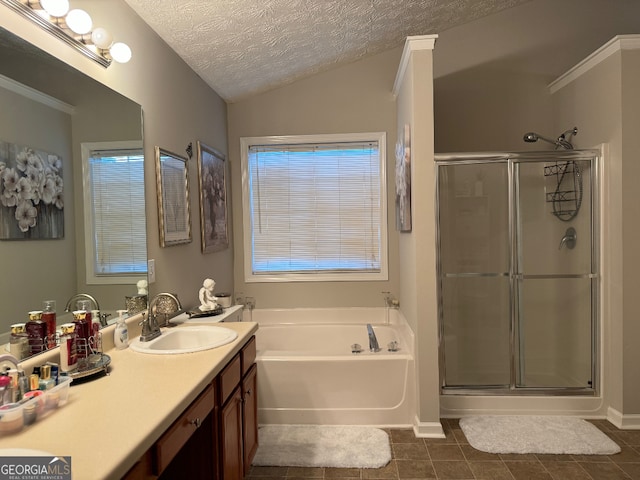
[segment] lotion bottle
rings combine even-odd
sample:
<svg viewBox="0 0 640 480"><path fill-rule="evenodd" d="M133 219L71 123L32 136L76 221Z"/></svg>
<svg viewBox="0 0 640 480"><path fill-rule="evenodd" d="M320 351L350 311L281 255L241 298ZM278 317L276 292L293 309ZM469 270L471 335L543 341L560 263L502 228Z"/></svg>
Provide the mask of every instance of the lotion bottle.
<svg viewBox="0 0 640 480"><path fill-rule="evenodd" d="M127 310L118 310L118 318L116 327L114 331L114 342L116 349L120 350L124 349L128 347L128 332L127 325L123 316L123 314Z"/></svg>

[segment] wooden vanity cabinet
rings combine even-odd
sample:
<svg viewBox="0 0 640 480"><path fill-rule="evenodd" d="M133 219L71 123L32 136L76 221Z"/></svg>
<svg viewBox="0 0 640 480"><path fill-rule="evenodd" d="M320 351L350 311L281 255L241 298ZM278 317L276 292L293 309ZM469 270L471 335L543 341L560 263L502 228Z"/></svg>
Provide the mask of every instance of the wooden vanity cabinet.
<svg viewBox="0 0 640 480"><path fill-rule="evenodd" d="M221 480L240 480L249 473L251 462L258 446L257 401L256 393L257 379L255 361L256 352L255 337L252 337L238 354L219 375L220 425L220 440L221 465L220 472Z"/></svg>
<svg viewBox="0 0 640 480"><path fill-rule="evenodd" d="M244 468L243 472L245 476L249 474L250 467L258 447L258 429L257 406L257 365L255 364L256 354L256 341L254 336L247 343L240 353L242 370L243 374L242 379L242 405L243 427L243 462Z"/></svg>
<svg viewBox="0 0 640 480"><path fill-rule="evenodd" d="M128 472L123 478L128 480L185 478L217 480L217 424L216 390L215 382L208 385L197 398Z"/></svg>
<svg viewBox="0 0 640 480"><path fill-rule="evenodd" d="M255 364L256 352L255 337L252 337L198 397L132 468L123 478L128 480L181 478L215 480L242 480L248 473L258 445L257 400L257 368Z"/></svg>
<svg viewBox="0 0 640 480"><path fill-rule="evenodd" d="M242 405L243 427L243 455L244 469L243 471L245 476L249 474L251 463L254 457L258 447L258 431L257 408L257 367L254 363L248 373L243 377L242 386Z"/></svg>

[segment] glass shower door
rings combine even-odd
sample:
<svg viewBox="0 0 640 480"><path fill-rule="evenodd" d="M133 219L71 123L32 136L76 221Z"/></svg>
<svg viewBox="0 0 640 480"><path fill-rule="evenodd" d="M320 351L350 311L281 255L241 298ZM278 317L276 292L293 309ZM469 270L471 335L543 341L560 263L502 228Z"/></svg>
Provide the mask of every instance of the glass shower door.
<svg viewBox="0 0 640 480"><path fill-rule="evenodd" d="M515 163L516 227L517 248L514 253L517 304L515 325L516 341L516 387L535 388L593 388L594 314L596 292L596 265L593 246L593 217L591 197L591 160L532 161Z"/></svg>
<svg viewBox="0 0 640 480"><path fill-rule="evenodd" d="M440 322L442 379L444 388L458 388L485 386L509 387L510 382L510 317L509 198L508 163L463 163L438 165L439 244L440 248L439 277L440 285Z"/></svg>

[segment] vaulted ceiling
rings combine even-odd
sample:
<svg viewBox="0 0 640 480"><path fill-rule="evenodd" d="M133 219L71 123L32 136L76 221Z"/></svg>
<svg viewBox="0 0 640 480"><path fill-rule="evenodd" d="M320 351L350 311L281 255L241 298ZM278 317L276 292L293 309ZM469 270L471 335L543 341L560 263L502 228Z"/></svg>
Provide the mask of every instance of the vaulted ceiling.
<svg viewBox="0 0 640 480"><path fill-rule="evenodd" d="M225 100L233 102L257 93L278 87L304 77L402 45L406 36L435 34L531 0L214 0L125 0L148 25L155 30L173 50Z"/></svg>

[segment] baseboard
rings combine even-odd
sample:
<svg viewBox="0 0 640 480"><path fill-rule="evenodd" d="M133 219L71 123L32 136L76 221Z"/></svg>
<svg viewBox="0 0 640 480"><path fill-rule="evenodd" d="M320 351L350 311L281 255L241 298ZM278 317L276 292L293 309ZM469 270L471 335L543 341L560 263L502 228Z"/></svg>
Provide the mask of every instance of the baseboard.
<svg viewBox="0 0 640 480"><path fill-rule="evenodd" d="M609 407L607 411L607 420L618 428L622 430L636 430L640 429L640 414L623 414L617 410L611 407Z"/></svg>
<svg viewBox="0 0 640 480"><path fill-rule="evenodd" d="M416 416L414 420L414 424L413 429L414 433L417 438L445 438L445 435L442 426L440 422L420 422L419 418Z"/></svg>

